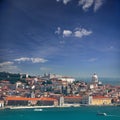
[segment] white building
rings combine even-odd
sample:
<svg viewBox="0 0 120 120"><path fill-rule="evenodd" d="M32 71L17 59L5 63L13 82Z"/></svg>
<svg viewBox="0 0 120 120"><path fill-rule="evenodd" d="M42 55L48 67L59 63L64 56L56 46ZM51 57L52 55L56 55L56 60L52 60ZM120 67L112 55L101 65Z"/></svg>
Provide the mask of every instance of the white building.
<svg viewBox="0 0 120 120"><path fill-rule="evenodd" d="M98 83L99 81L98 82L98 78L97 74L94 73L92 76L92 83Z"/></svg>
<svg viewBox="0 0 120 120"><path fill-rule="evenodd" d="M73 83L75 80L76 79L72 77L68 77L55 74L49 74L51 73L47 74L45 73L43 77L41 78L46 79L51 79L58 78L56 79L60 80L64 82Z"/></svg>
<svg viewBox="0 0 120 120"><path fill-rule="evenodd" d="M66 81L69 83L73 83L75 80L75 78L71 77L60 77L59 80Z"/></svg>
<svg viewBox="0 0 120 120"><path fill-rule="evenodd" d="M59 105L61 108L64 104L64 97L62 95L59 100Z"/></svg>
<svg viewBox="0 0 120 120"><path fill-rule="evenodd" d="M22 82L18 81L17 83L16 81L16 89L22 85Z"/></svg>
<svg viewBox="0 0 120 120"><path fill-rule="evenodd" d="M90 89L93 89L94 87L93 83L92 85L91 83L89 86Z"/></svg>
<svg viewBox="0 0 120 120"><path fill-rule="evenodd" d="M26 74L26 78L30 77L28 76L30 75Z"/></svg>
<svg viewBox="0 0 120 120"><path fill-rule="evenodd" d="M46 79L50 79L57 78L61 77L61 75L53 74L49 73L48 75L46 72L42 78Z"/></svg>
<svg viewBox="0 0 120 120"><path fill-rule="evenodd" d="M3 108L4 106L4 100L0 100L0 108Z"/></svg>

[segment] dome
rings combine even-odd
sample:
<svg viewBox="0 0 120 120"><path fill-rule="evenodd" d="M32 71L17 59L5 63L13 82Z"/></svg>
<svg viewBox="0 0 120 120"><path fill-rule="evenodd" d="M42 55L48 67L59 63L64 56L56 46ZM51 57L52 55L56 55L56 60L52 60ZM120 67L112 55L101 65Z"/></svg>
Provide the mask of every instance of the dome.
<svg viewBox="0 0 120 120"><path fill-rule="evenodd" d="M94 73L93 77L92 75L92 82L98 82L98 78L97 74Z"/></svg>
<svg viewBox="0 0 120 120"><path fill-rule="evenodd" d="M95 74L91 77L93 78L97 78L99 77Z"/></svg>

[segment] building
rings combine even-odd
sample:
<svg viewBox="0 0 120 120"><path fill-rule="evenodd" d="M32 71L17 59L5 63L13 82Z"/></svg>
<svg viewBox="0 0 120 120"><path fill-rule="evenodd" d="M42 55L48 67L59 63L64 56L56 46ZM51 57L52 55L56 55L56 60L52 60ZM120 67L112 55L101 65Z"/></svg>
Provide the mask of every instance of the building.
<svg viewBox="0 0 120 120"><path fill-rule="evenodd" d="M71 77L61 77L58 79L64 82L65 81L69 83L73 83L75 80L75 78Z"/></svg>
<svg viewBox="0 0 120 120"><path fill-rule="evenodd" d="M4 100L2 99L0 99L0 108L4 108Z"/></svg>
<svg viewBox="0 0 120 120"><path fill-rule="evenodd" d="M93 96L91 101L91 105L110 105L111 104L111 100L113 100L109 97L101 96Z"/></svg>
<svg viewBox="0 0 120 120"><path fill-rule="evenodd" d="M92 101L92 96L90 96L86 95L82 97L82 104L91 105Z"/></svg>
<svg viewBox="0 0 120 120"><path fill-rule="evenodd" d="M59 99L59 105L60 107L64 105L64 97L62 95Z"/></svg>
<svg viewBox="0 0 120 120"><path fill-rule="evenodd" d="M58 78L62 76L60 75L54 74L48 73L50 74L45 73L43 77L41 78L46 80Z"/></svg>
<svg viewBox="0 0 120 120"><path fill-rule="evenodd" d="M94 73L92 76L92 83L98 83L99 81L98 82L98 78L97 74Z"/></svg>
<svg viewBox="0 0 120 120"><path fill-rule="evenodd" d="M53 98L46 97L36 98L29 98L17 96L9 96L5 98L6 104L6 105L11 106L29 106L27 105L32 106L30 105L34 106L32 105L45 106L57 106L58 104L58 100Z"/></svg>
<svg viewBox="0 0 120 120"><path fill-rule="evenodd" d="M93 105L109 105L113 102L111 101L112 99L111 98L103 96L86 96L88 95L82 97L82 104Z"/></svg>
<svg viewBox="0 0 120 120"><path fill-rule="evenodd" d="M22 82L18 81L16 83L16 89L22 85Z"/></svg>
<svg viewBox="0 0 120 120"><path fill-rule="evenodd" d="M80 104L82 99L82 97L80 96L65 96L64 99L64 103L71 104Z"/></svg>

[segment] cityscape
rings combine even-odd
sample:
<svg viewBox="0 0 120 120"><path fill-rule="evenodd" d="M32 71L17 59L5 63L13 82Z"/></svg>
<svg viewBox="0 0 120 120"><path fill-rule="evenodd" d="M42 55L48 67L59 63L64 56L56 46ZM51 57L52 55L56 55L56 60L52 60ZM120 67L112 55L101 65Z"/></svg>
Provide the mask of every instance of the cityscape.
<svg viewBox="0 0 120 120"><path fill-rule="evenodd" d="M65 76L54 74L50 74L45 73L44 75L40 76L31 76L27 74L20 74L4 73L4 72L0 74L2 75L0 76L5 77L7 78L0 81L0 108L3 109L9 108L9 109L30 108L37 108L41 107L45 108L50 107L70 107L75 106L73 107L88 106L95 106L120 105L120 86L116 86L109 84L103 84L99 79L98 75L95 73L91 76L91 80L88 83L84 81L79 80L75 80L75 78L67 76ZM14 78L14 80L16 81L9 81L10 77ZM15 79L16 76L17 79Z"/></svg>
<svg viewBox="0 0 120 120"><path fill-rule="evenodd" d="M0 0L0 119L3 120L46 120L62 120L66 119L71 120L120 120L120 0Z"/></svg>

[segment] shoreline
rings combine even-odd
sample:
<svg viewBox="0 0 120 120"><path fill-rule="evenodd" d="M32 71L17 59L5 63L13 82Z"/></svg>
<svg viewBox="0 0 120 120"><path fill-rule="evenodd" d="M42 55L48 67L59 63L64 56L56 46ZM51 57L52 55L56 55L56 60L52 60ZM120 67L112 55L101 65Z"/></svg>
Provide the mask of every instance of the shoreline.
<svg viewBox="0 0 120 120"><path fill-rule="evenodd" d="M52 108L56 106L8 106L4 108L7 109L29 109L32 108L30 109L37 108Z"/></svg>
<svg viewBox="0 0 120 120"><path fill-rule="evenodd" d="M39 108L37 109L42 108L58 108L71 107L80 107L82 105L78 104L66 104L62 106L53 106L55 105L51 106L7 106L1 109L36 109Z"/></svg>
<svg viewBox="0 0 120 120"><path fill-rule="evenodd" d="M36 109L49 108L64 108L77 107L89 107L94 106L95 107L99 106L103 107L108 106L120 106L120 105L116 105L112 104L108 105L90 105L76 104L65 104L62 106L7 106L3 108L0 108L0 110L8 109L12 109L10 110L15 109Z"/></svg>

